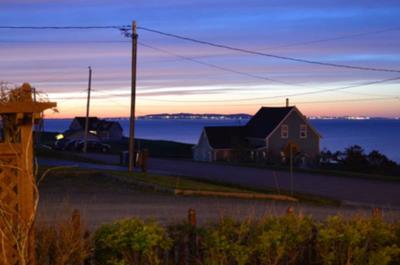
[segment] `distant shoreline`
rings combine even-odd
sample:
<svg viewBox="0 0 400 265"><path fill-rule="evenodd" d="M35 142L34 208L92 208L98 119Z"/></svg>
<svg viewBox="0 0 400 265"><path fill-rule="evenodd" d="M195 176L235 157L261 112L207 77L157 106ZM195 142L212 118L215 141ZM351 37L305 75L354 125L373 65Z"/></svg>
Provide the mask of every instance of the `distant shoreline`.
<svg viewBox="0 0 400 265"><path fill-rule="evenodd" d="M248 120L253 116L246 114L231 114L227 115L223 114L183 114L185 115L177 114L153 114L149 115L139 116L135 118L138 120ZM313 120L351 120L355 121L360 120L400 120L400 117L377 117L355 116L309 116L308 119ZM130 117L102 117L100 118L111 120L128 120ZM72 117L68 118L45 118L45 120L70 120L74 118Z"/></svg>

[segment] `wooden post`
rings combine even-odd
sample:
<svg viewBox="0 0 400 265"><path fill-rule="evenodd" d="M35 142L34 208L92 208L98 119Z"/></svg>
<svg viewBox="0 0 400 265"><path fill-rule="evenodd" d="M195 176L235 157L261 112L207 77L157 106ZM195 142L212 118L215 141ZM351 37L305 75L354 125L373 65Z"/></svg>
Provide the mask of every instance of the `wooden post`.
<svg viewBox="0 0 400 265"><path fill-rule="evenodd" d="M129 162L128 169L131 173L134 169L135 151L134 143L135 137L135 115L136 93L136 78L137 56L137 41L138 37L136 29L136 23L137 22L133 21L132 26L132 47L131 70L131 105L130 122L130 126L129 149Z"/></svg>
<svg viewBox="0 0 400 265"><path fill-rule="evenodd" d="M89 67L88 66L89 70L88 89L87 101L86 112L85 126L84 137L84 141L83 152L86 153L87 151L87 143L89 127L89 119L90 103L91 85L92 74L92 70L90 66Z"/></svg>
<svg viewBox="0 0 400 265"><path fill-rule="evenodd" d="M382 208L375 207L374 209L373 207L372 214L373 218L382 218L383 214L382 213Z"/></svg>
<svg viewBox="0 0 400 265"><path fill-rule="evenodd" d="M293 178L293 148L292 144L289 144L290 152L290 182L291 196L293 196L294 181Z"/></svg>
<svg viewBox="0 0 400 265"><path fill-rule="evenodd" d="M147 173L148 165L148 151L149 150L145 149L141 152L141 169L143 173Z"/></svg>
<svg viewBox="0 0 400 265"><path fill-rule="evenodd" d="M79 231L81 227L81 215L79 210L78 209L74 209L71 215L71 222L73 226L75 231Z"/></svg>
<svg viewBox="0 0 400 265"><path fill-rule="evenodd" d="M188 223L193 227L195 227L197 222L196 217L196 213L195 209L190 208L188 211Z"/></svg>

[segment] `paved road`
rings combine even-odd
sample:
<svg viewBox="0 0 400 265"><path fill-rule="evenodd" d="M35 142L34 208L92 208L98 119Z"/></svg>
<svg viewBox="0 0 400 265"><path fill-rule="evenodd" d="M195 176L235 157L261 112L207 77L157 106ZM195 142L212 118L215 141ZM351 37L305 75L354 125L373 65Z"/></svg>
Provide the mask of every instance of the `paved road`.
<svg viewBox="0 0 400 265"><path fill-rule="evenodd" d="M363 179L319 175L300 173L295 173L293 184L294 191L301 193L313 194L328 197L346 202L350 204L364 204L370 206L377 206L400 209L400 182L392 182ZM242 185L248 187L290 190L291 184L290 177L288 173L280 171L275 172L269 169L242 167L182 160L156 159L154 158L149 160L149 169L152 172L191 177L195 178ZM114 166L107 166L85 163L77 163L80 167L99 168L105 168L117 170L124 170L124 167ZM40 161L44 164L55 163L47 159ZM64 161L64 163L76 163Z"/></svg>
<svg viewBox="0 0 400 265"><path fill-rule="evenodd" d="M294 173L293 182L293 187L296 192L319 195L336 199L350 203L361 203L391 207L400 207L400 182L388 182L355 178L351 178L319 175L300 173ZM149 165L149 169L171 174L175 174L203 179L232 183L250 187L261 188L277 188L290 190L291 184L289 173L280 171L274 171L267 169L243 167L232 166L209 163L203 163L188 161L181 161L161 159L151 159Z"/></svg>

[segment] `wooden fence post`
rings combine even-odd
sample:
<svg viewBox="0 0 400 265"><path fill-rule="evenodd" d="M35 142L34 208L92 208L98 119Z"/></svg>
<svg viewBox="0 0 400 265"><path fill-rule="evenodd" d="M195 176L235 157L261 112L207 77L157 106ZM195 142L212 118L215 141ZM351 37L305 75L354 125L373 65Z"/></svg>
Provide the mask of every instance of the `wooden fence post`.
<svg viewBox="0 0 400 265"><path fill-rule="evenodd" d="M382 208L381 208L376 207L372 209L372 214L373 218L382 218L383 216Z"/></svg>
<svg viewBox="0 0 400 265"><path fill-rule="evenodd" d="M295 212L293 207L291 206L289 206L286 211L286 212L287 215L291 215L295 213L293 212Z"/></svg>
<svg viewBox="0 0 400 265"><path fill-rule="evenodd" d="M192 227L196 227L196 221L197 223L196 217L196 213L195 209L190 208L188 211L188 222Z"/></svg>

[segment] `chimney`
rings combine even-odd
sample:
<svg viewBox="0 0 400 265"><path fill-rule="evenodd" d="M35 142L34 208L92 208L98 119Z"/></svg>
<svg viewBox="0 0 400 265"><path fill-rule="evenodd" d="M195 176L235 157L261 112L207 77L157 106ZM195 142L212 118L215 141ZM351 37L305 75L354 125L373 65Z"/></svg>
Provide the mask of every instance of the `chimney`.
<svg viewBox="0 0 400 265"><path fill-rule="evenodd" d="M286 107L289 107L289 98L286 98Z"/></svg>

